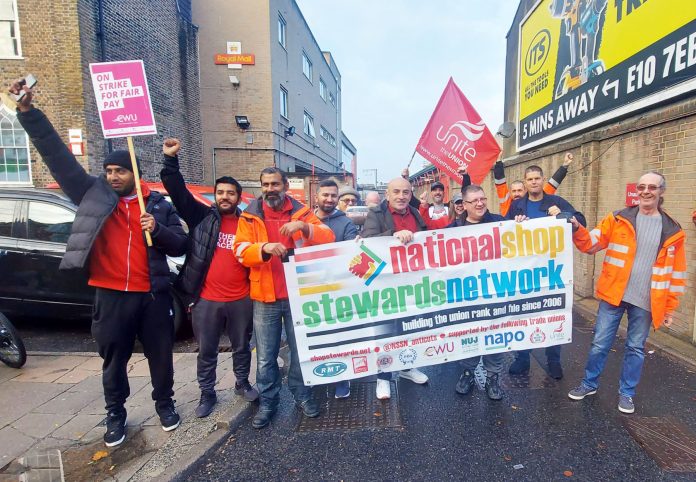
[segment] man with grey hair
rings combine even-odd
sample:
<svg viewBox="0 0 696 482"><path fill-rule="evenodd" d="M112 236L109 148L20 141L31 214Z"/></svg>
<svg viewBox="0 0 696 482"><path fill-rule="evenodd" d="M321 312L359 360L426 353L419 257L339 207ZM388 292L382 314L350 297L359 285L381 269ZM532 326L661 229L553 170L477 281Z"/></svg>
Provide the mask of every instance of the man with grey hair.
<svg viewBox="0 0 696 482"><path fill-rule="evenodd" d="M627 312L628 322L622 372L620 377L618 410L623 413L633 413L635 409L633 398L640 379L644 358L644 347L651 325L656 329L663 325L668 327L672 324L673 314L679 303L678 297L686 290L686 276L685 235L679 224L661 209L667 184L660 173L652 171L642 175L637 184L639 204L608 214L595 229L588 231L573 217L571 221L577 230L574 235L574 243L579 250L591 254L607 249L601 274L597 282L596 296L600 299L594 337L585 368L585 376L580 385L569 392L568 397L577 401L596 393L601 375L623 314Z"/></svg>

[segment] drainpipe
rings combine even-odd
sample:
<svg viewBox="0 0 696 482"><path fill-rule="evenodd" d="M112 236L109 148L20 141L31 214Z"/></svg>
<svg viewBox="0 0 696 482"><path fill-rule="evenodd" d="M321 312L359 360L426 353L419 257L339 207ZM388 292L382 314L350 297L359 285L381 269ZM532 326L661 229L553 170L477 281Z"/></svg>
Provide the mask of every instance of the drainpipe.
<svg viewBox="0 0 696 482"><path fill-rule="evenodd" d="M104 23L103 0L97 0L98 16L98 26L96 34L99 40L100 52L100 62L106 62L106 44L104 30ZM113 144L111 139L107 139L107 148L109 153L113 151Z"/></svg>

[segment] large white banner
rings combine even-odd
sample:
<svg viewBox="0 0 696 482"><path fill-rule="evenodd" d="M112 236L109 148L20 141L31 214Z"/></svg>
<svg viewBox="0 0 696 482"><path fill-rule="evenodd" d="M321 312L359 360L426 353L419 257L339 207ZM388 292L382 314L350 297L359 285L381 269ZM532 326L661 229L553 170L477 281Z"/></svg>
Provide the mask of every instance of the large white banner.
<svg viewBox="0 0 696 482"><path fill-rule="evenodd" d="M394 237L371 238L298 249L285 267L285 271L301 368L306 385L315 385L415 367L431 365L487 354L548 346L571 342L573 262L571 224L554 218L542 218L521 223L510 221L416 233L414 241L404 246Z"/></svg>

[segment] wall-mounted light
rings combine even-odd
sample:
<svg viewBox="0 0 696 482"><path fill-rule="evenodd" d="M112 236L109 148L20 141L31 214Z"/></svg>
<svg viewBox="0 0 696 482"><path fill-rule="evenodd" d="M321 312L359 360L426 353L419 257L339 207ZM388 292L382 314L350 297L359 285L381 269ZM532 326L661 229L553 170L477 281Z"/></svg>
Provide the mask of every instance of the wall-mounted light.
<svg viewBox="0 0 696 482"><path fill-rule="evenodd" d="M228 77L230 78L229 79L234 88L236 89L239 87L240 83L240 82L237 76L232 75Z"/></svg>
<svg viewBox="0 0 696 482"><path fill-rule="evenodd" d="M251 125L249 120L247 116L243 115L236 115L235 118L236 123L240 129L245 130L247 130L250 126Z"/></svg>
<svg viewBox="0 0 696 482"><path fill-rule="evenodd" d="M287 127L284 132L285 137L289 137L294 135L296 131L296 128L293 126L289 126L291 127Z"/></svg>

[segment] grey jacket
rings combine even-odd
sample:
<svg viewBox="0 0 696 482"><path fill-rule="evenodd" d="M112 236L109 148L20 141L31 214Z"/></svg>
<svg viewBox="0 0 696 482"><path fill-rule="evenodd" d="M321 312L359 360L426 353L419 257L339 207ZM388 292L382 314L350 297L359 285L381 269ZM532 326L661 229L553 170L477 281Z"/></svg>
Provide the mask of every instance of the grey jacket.
<svg viewBox="0 0 696 482"><path fill-rule="evenodd" d="M326 218L321 219L322 223L329 227L333 232L335 236L335 241L337 242L356 239L358 233L357 228L353 222L347 217L343 211L336 209Z"/></svg>

